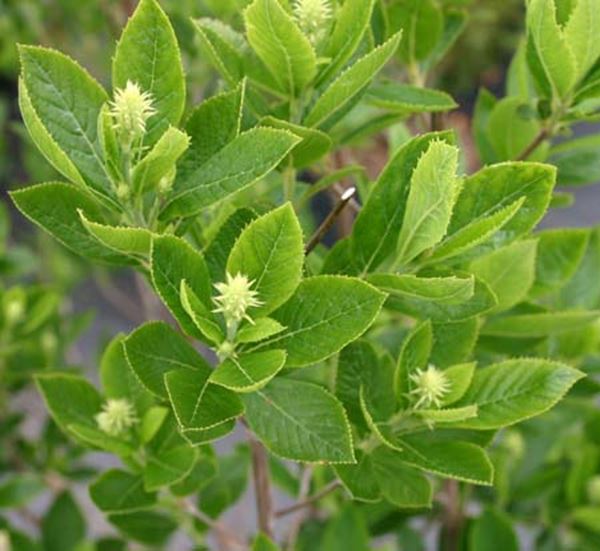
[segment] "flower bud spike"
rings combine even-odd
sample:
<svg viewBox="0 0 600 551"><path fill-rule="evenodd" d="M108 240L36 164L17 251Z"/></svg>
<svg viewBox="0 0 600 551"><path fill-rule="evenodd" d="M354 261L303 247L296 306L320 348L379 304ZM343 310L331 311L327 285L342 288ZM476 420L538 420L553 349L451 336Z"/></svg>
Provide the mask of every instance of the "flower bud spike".
<svg viewBox="0 0 600 551"><path fill-rule="evenodd" d="M418 398L413 408L418 409L424 407L426 408L434 405L439 408L442 404L441 400L450 391L450 383L445 373L430 364L425 371L419 368L408 377L413 384L413 388L409 394Z"/></svg>
<svg viewBox="0 0 600 551"><path fill-rule="evenodd" d="M323 39L327 31L328 25L332 17L332 10L330 0L296 0L293 7L293 11L296 22L309 41L315 46Z"/></svg>
<svg viewBox="0 0 600 551"><path fill-rule="evenodd" d="M115 90L114 99L110 104L110 113L113 119L114 128L119 136L121 143L126 147L130 147L137 140L141 140L146 131L146 123L148 119L156 113L151 94L142 90L137 84L127 80L125 88Z"/></svg>
<svg viewBox="0 0 600 551"><path fill-rule="evenodd" d="M226 282L216 283L215 288L221 293L212 299L217 306L213 311L217 313L222 313L228 326L236 326L244 319L253 322L247 312L248 308L261 306L262 302L257 298L258 293L250 288L255 282L248 279L245 275L239 274L232 276L228 272L226 275Z"/></svg>
<svg viewBox="0 0 600 551"><path fill-rule="evenodd" d="M138 421L133 405L127 399L110 399L102 406L102 411L95 416L96 421L100 430L112 436L118 436L128 429L135 425Z"/></svg>

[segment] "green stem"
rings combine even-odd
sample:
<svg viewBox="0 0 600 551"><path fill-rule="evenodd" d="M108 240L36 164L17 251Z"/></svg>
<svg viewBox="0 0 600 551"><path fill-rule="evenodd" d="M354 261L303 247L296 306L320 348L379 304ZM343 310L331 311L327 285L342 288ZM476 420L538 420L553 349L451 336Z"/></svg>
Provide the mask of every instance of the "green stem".
<svg viewBox="0 0 600 551"><path fill-rule="evenodd" d="M296 171L292 165L290 160L289 166L285 168L283 173L284 189L284 201L293 201L295 193L296 177Z"/></svg>

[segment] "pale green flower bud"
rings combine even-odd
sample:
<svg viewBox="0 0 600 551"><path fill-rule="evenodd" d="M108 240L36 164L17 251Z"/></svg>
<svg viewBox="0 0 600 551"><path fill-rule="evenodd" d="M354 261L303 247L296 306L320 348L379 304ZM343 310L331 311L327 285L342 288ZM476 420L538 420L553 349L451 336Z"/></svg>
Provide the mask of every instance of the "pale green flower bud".
<svg viewBox="0 0 600 551"><path fill-rule="evenodd" d="M18 296L16 296L7 301L4 308L6 321L8 325L13 325L18 322L22 319L25 313L25 304L23 298Z"/></svg>
<svg viewBox="0 0 600 551"><path fill-rule="evenodd" d="M414 405L415 409L423 407L426 408L432 406L441 407L441 399L450 391L450 383L445 373L430 364L426 370L418 369L409 377L413 384L413 388L410 393L418 399Z"/></svg>
<svg viewBox="0 0 600 551"><path fill-rule="evenodd" d="M213 312L222 313L228 325L232 324L236 324L245 319L252 321L247 312L248 308L262 306L262 302L257 299L257 292L251 289L254 282L249 280L246 276L239 274L232 277L229 273L226 275L227 281L215 284L216 289L221 293L212 299L218 307Z"/></svg>
<svg viewBox="0 0 600 551"><path fill-rule="evenodd" d="M293 10L296 22L309 41L315 46L324 38L327 32L332 15L331 5L329 0L296 0L293 6Z"/></svg>
<svg viewBox="0 0 600 551"><path fill-rule="evenodd" d="M135 83L128 81L125 88L116 90L114 96L114 101L110 102L110 113L113 119L114 128L118 135L122 144L126 146L130 145L135 141L140 139L146 133L146 123L149 118L156 113L153 104L152 96L147 92L142 91L140 87Z"/></svg>
<svg viewBox="0 0 600 551"><path fill-rule="evenodd" d="M96 421L100 430L112 436L118 436L128 429L135 425L138 421L133 405L127 399L110 399L102 406L102 411L95 416Z"/></svg>
<svg viewBox="0 0 600 551"><path fill-rule="evenodd" d="M587 484L587 492L590 503L597 506L600 506L600 475L596 475L589 480Z"/></svg>
<svg viewBox="0 0 600 551"><path fill-rule="evenodd" d="M117 196L120 201L126 201L130 196L130 190L127 184L121 182L117 186L116 192Z"/></svg>

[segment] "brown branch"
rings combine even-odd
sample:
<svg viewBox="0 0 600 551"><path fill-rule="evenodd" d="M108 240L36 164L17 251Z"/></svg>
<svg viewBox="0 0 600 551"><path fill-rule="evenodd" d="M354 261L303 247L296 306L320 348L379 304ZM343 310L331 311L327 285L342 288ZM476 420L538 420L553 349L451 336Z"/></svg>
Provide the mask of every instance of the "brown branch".
<svg viewBox="0 0 600 551"><path fill-rule="evenodd" d="M543 128L529 144L529 145L525 147L521 153L516 157L516 161L526 161L529 157L542 143L545 140L551 135L547 128Z"/></svg>
<svg viewBox="0 0 600 551"><path fill-rule="evenodd" d="M252 469L256 501L258 518L258 526L260 531L270 538L273 539L273 508L269 474L268 455L263 445L251 434L249 436L253 469Z"/></svg>
<svg viewBox="0 0 600 551"><path fill-rule="evenodd" d="M227 548L243 551L248 551L249 547L244 542L239 539L224 525L218 521L212 518L196 507L196 506L190 499L184 499L179 502L183 510L195 517L215 532L215 533Z"/></svg>
<svg viewBox="0 0 600 551"><path fill-rule="evenodd" d="M463 524L463 513L461 503L459 483L455 480L446 480L445 483L446 496L444 517L442 523L442 531L443 551L459 551L461 535Z"/></svg>
<svg viewBox="0 0 600 551"><path fill-rule="evenodd" d="M309 241L305 249L305 254L309 254L317 246L334 224L338 217L356 193L356 187L352 187L345 190L332 210L318 228Z"/></svg>
<svg viewBox="0 0 600 551"><path fill-rule="evenodd" d="M306 507L308 507L322 499L334 491L341 486L341 482L336 479L325 486L319 491L313 495L302 500L286 508L281 509L275 512L275 517L281 517L293 513Z"/></svg>

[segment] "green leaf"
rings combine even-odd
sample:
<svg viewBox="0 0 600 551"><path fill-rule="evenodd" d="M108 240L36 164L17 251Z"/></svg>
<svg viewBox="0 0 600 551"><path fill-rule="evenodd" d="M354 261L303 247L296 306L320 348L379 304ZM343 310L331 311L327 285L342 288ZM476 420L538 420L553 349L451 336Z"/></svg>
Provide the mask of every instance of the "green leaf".
<svg viewBox="0 0 600 551"><path fill-rule="evenodd" d="M424 369L427 367L432 347L432 328L431 323L427 320L413 328L406 337L402 345L394 375L394 389L396 397L399 403L407 405L407 399L406 397L410 390L410 375L414 373L417 369Z"/></svg>
<svg viewBox="0 0 600 551"><path fill-rule="evenodd" d="M300 367L312 364L331 356L364 333L374 321L385 299L385 295L370 285L357 279L340 276L317 276L303 280L292 297L281 307L272 314L273 319L286 327L285 331L263 343L258 344L254 349L285 349L288 354L286 367Z"/></svg>
<svg viewBox="0 0 600 551"><path fill-rule="evenodd" d="M552 148L549 152L548 162L556 166L558 170L557 181L557 185L564 186L576 186L592 184L600 180L600 136L596 135L592 135L565 141Z"/></svg>
<svg viewBox="0 0 600 551"><path fill-rule="evenodd" d="M435 139L442 139L449 143L454 139L450 132L426 134L412 139L397 150L379 177L370 193L367 201L358 216L353 227L352 238L352 259L358 271L364 275L375 270L396 248L398 238L405 212L411 177L419 159Z"/></svg>
<svg viewBox="0 0 600 551"><path fill-rule="evenodd" d="M545 0L531 0L527 6L528 59L532 72L545 91L548 87L554 96L561 98L566 96L575 83L577 66L575 57L572 49L556 19L555 3Z"/></svg>
<svg viewBox="0 0 600 551"><path fill-rule="evenodd" d="M134 405L138 414L145 412L153 403L153 396L142 385L136 376L126 358L123 344L124 336L118 333L110 342L105 349L100 361L100 380L104 394L107 398L120 399L126 399Z"/></svg>
<svg viewBox="0 0 600 551"><path fill-rule="evenodd" d="M167 324L163 322L148 322L131 333L123 342L127 359L136 375L146 389L159 398L167 399L168 396L163 379L163 375L173 370L184 369L199 377L210 368L207 363L194 349L184 337Z"/></svg>
<svg viewBox="0 0 600 551"><path fill-rule="evenodd" d="M336 122L339 115L343 110L357 95L361 93L383 67L396 50L400 41L401 35L396 34L383 44L379 46L358 60L341 74L325 91L316 101L303 121L306 126L317 127L324 129L330 128Z"/></svg>
<svg viewBox="0 0 600 551"><path fill-rule="evenodd" d="M90 496L95 505L106 514L131 512L151 508L156 502L156 493L149 493L144 490L142 477L119 469L110 469L104 473L89 486Z"/></svg>
<svg viewBox="0 0 600 551"><path fill-rule="evenodd" d="M423 409L419 410L414 414L431 426L431 424L445 424L442 426L447 426L466 419L470 419L477 416L477 405L471 405L458 408L432 409L427 410Z"/></svg>
<svg viewBox="0 0 600 551"><path fill-rule="evenodd" d="M236 343L250 343L260 341L284 331L286 328L274 319L265 317L266 318L260 318L252 323L247 323L243 325L236 335Z"/></svg>
<svg viewBox="0 0 600 551"><path fill-rule="evenodd" d="M397 451L380 446L371 454L374 472L384 498L394 505L401 508L426 508L431 507L433 492L431 484L425 476L417 470L405 464Z"/></svg>
<svg viewBox="0 0 600 551"><path fill-rule="evenodd" d="M169 449L150 455L143 473L144 488L147 492L151 492L178 482L185 478L191 471L197 458L197 454L195 449L186 445L181 446Z"/></svg>
<svg viewBox="0 0 600 551"><path fill-rule="evenodd" d="M190 144L187 150L177 164L176 185L185 187L187 181L193 179L199 168L214 155L239 135L245 92L245 82L242 81L235 89L209 98L196 107L187 120L185 126L185 131L190 137Z"/></svg>
<svg viewBox="0 0 600 551"><path fill-rule="evenodd" d="M398 438L396 443L399 458L404 462L419 469L446 477L480 485L491 485L493 480L493 467L483 448L468 442L436 440L434 435L426 434L415 434ZM478 418L472 417L462 423L476 422Z"/></svg>
<svg viewBox="0 0 600 551"><path fill-rule="evenodd" d="M318 85L328 80L344 67L358 48L369 25L374 5L374 0L346 0L338 10L335 17L335 24L326 46L325 55L332 60L324 66L318 77Z"/></svg>
<svg viewBox="0 0 600 551"><path fill-rule="evenodd" d="M368 551L371 549L370 542L370 538L364 517L358 509L350 504L346 504L341 511L332 519L328 523L324 534L323 541L319 546L322 551Z"/></svg>
<svg viewBox="0 0 600 551"><path fill-rule="evenodd" d="M182 433L184 439L193 446L201 446L222 438L226 436L234 430L236 422L233 418L231 420L223 422L207 429L190 429Z"/></svg>
<svg viewBox="0 0 600 551"><path fill-rule="evenodd" d="M429 89L411 85L394 82L387 82L370 87L368 93L368 98L373 104L388 110L396 111L406 115L415 113L440 112L448 111L454 109L458 106L452 97L448 94L439 90Z"/></svg>
<svg viewBox="0 0 600 551"><path fill-rule="evenodd" d="M110 179L104 166L103 157L97 133L97 120L102 107L107 100L107 95L100 85L82 68L70 58L56 51L34 46L19 46L22 69L22 78L27 94L24 103L29 105L47 132L53 139L57 147L49 146L55 161L58 147L67 155L87 184L96 194L114 204L113 194L110 188ZM73 171L68 167L69 177L73 177Z"/></svg>
<svg viewBox="0 0 600 551"><path fill-rule="evenodd" d="M83 541L86 535L86 523L81 511L74 499L68 491L64 491L56 497L42 521L41 532L44 551L75 551Z"/></svg>
<svg viewBox="0 0 600 551"><path fill-rule="evenodd" d="M365 453L360 450L356 450L357 464L337 464L332 467L344 486L354 500L373 502L378 502L381 498L381 490L375 476L373 466L373 462L370 455Z"/></svg>
<svg viewBox="0 0 600 551"><path fill-rule="evenodd" d="M600 45L597 39L600 32L600 14L597 4L592 0L578 0L574 5L568 20L563 29L564 37L566 43L572 52L578 71L578 76L583 77L598 59L600 55Z"/></svg>
<svg viewBox="0 0 600 551"><path fill-rule="evenodd" d="M184 132L170 125L146 155L133 169L131 176L133 188L135 192L141 191L156 190L162 178L167 177L174 170L176 162L184 153L187 149L190 142L189 136Z"/></svg>
<svg viewBox="0 0 600 551"><path fill-rule="evenodd" d="M25 125L34 143L50 164L70 181L83 187L87 186L85 181L77 168L73 162L52 136L39 117L34 108L29 97L29 94L22 78L19 78L19 96L18 98L20 111Z"/></svg>
<svg viewBox="0 0 600 551"><path fill-rule="evenodd" d="M241 134L215 154L184 181L176 181L170 201L166 205L160 215L160 220L170 220L174 218L192 216L200 211L257 182L274 169L299 141L296 136L287 131L264 128L254 128Z"/></svg>
<svg viewBox="0 0 600 551"><path fill-rule="evenodd" d="M556 172L551 166L534 163L502 163L484 168L473 175L465 179L461 192L455 206L448 234L452 235L473 222L494 214L523 197L525 201L515 214L502 226L502 231L494 234L492 238L486 241L485 248L489 250L511 241L529 232L540 221L548 206L555 181Z"/></svg>
<svg viewBox="0 0 600 551"><path fill-rule="evenodd" d="M165 235L155 237L152 242L151 259L151 268L152 280L154 287L169 310L182 327L186 333L195 336L201 335L182 304L180 294L181 286L183 279L209 312L212 307L211 297L212 293L210 276L203 256L184 240L175 236Z"/></svg>
<svg viewBox="0 0 600 551"><path fill-rule="evenodd" d="M44 399L46 406L56 423L67 433L70 425L77 424L90 427L96 427L95 415L101 410L102 399L95 387L82 377L64 373L47 373L36 375L35 380L38 388Z"/></svg>
<svg viewBox="0 0 600 551"><path fill-rule="evenodd" d="M441 401L442 406L447 406L452 404L464 396L471 383L475 371L476 363L474 362L469 363L454 365L444 370L444 374L450 384L450 388Z"/></svg>
<svg viewBox="0 0 600 551"><path fill-rule="evenodd" d="M443 14L440 7L432 0L407 0L393 4L389 9L388 15L390 28L394 33L401 29L405 35L400 51L403 60L411 62L425 59L434 49L441 37L443 30Z"/></svg>
<svg viewBox="0 0 600 551"><path fill-rule="evenodd" d="M4 508L15 509L21 508L25 506L45 490L46 486L43 480L38 476L32 473L14 473L0 484L0 509Z"/></svg>
<svg viewBox="0 0 600 551"><path fill-rule="evenodd" d="M479 332L479 320L475 316L462 321L446 323L433 322L433 346L430 360L435 366L443 368L462 362L469 360L471 358Z"/></svg>
<svg viewBox="0 0 600 551"><path fill-rule="evenodd" d="M349 420L354 424L365 427L365 424L360 406L359 393L360 387L367 384L369 377L379 368L379 360L375 349L368 341L358 340L345 347L339 354L335 383L335 395L342 403L348 415Z"/></svg>
<svg viewBox="0 0 600 551"><path fill-rule="evenodd" d="M250 427L273 454L296 461L341 463L355 462L350 429L343 407L336 398L323 388L311 383L276 377L268 386L258 392L244 396L247 420ZM327 418L327 423L322 422Z"/></svg>
<svg viewBox="0 0 600 551"><path fill-rule="evenodd" d="M184 432L188 431L207 430L239 417L243 412L243 405L236 394L225 388L210 382L213 371L206 367L200 371L178 370L167 373L164 378L170 401L178 423Z"/></svg>
<svg viewBox="0 0 600 551"><path fill-rule="evenodd" d="M408 263L422 252L436 244L443 238L449 225L453 207L460 190L460 181L456 176L458 164L458 149L441 141L434 141L420 158L411 177L410 188L406 204L406 210L398 241L398 264Z"/></svg>
<svg viewBox="0 0 600 551"><path fill-rule="evenodd" d="M511 425L542 413L554 406L566 393L574 383L584 375L580 372L561 363L538 359L514 359L493 365L476 371L471 385L461 400L454 407L473 404L478 406L478 417L461 423L461 427L479 430L495 429Z"/></svg>
<svg viewBox="0 0 600 551"><path fill-rule="evenodd" d="M496 153L495 161L508 161L518 158L522 153L536 137L542 128L538 119L523 114L523 107L530 107L519 97L506 97L497 102L494 106L489 116L487 131L488 137ZM529 155L535 160L544 160L546 147L538 147L533 155Z"/></svg>
<svg viewBox="0 0 600 551"><path fill-rule="evenodd" d="M499 302L492 312L506 310L525 299L534 281L535 275L535 266L537 246L537 239L527 239L514 242L472 262L469 269L476 277L487 283Z"/></svg>
<svg viewBox="0 0 600 551"><path fill-rule="evenodd" d="M510 221L525 202L525 197L521 197L512 203L488 216L481 217L466 225L445 239L433 249L432 253L422 262L425 264L433 264L441 261L450 259L460 255L468 256L471 251L479 245L484 243L502 229L505 224Z"/></svg>
<svg viewBox="0 0 600 551"><path fill-rule="evenodd" d="M104 246L84 228L78 213L79 208L91 218L101 220L103 216L98 205L90 195L69 184L54 182L50 182L21 189L10 193L12 199L19 210L31 221L49 233L56 239L74 252L99 262L122 264L128 262L120 254Z"/></svg>
<svg viewBox="0 0 600 551"><path fill-rule="evenodd" d="M316 74L316 54L310 42L296 24L293 18L288 14L277 0L255 0L244 12L247 40L258 56L263 62L281 89L293 97L304 89L313 79Z"/></svg>
<svg viewBox="0 0 600 551"><path fill-rule="evenodd" d="M536 261L534 286L531 290L532 296L540 296L557 290L570 280L576 271L582 260L588 243L590 234L587 230L573 229L560 229L542 231L535 236L539 238Z"/></svg>
<svg viewBox="0 0 600 551"><path fill-rule="evenodd" d="M148 409L142 418L139 430L140 438L143 443L148 443L154 438L162 426L168 416L169 412L168 408L161 406L153 406Z"/></svg>
<svg viewBox="0 0 600 551"><path fill-rule="evenodd" d="M258 316L268 314L287 301L296 289L301 279L304 260L304 252L302 230L290 202L282 206L251 222L243 231L231 250L227 264L227 272L232 275L243 274L254 282L253 288L258 294L258 298L263 304L252 310L253 315Z"/></svg>
<svg viewBox="0 0 600 551"><path fill-rule="evenodd" d="M597 307L600 302L600 279L596 277L600 267L600 229L590 230L589 242L583 258L578 269L569 281L560 291L560 305L564 308L578 308L593 309Z"/></svg>
<svg viewBox="0 0 600 551"><path fill-rule="evenodd" d="M81 222L85 229L105 247L118 253L132 257L132 262L137 263L140 256L144 258L148 256L150 252L153 233L144 228L138 228L123 226L113 226L99 223L89 220L83 210L78 209Z"/></svg>
<svg viewBox="0 0 600 551"><path fill-rule="evenodd" d="M226 265L231 250L237 239L243 230L256 216L253 210L246 208L241 208L232 213L222 224L209 244L204 251L204 255L211 277L212 281L225 281L226 277Z"/></svg>
<svg viewBox="0 0 600 551"><path fill-rule="evenodd" d="M108 520L113 524L128 538L152 546L162 546L178 527L177 522L171 517L150 511L139 511L131 513L109 515Z"/></svg>
<svg viewBox="0 0 600 551"><path fill-rule="evenodd" d="M225 338L223 330L216 320L214 315L192 290L185 280L181 280L180 294L181 304L183 308L200 331L208 341L218 345L222 343Z"/></svg>
<svg viewBox="0 0 600 551"><path fill-rule="evenodd" d="M473 522L469 532L469 551L485 551L496 547L508 551L519 551L519 542L516 534L510 519L506 513L493 509L487 509Z"/></svg>
<svg viewBox="0 0 600 551"><path fill-rule="evenodd" d="M280 549L273 541L264 534L260 533L256 537L253 542L252 547L252 551L279 551Z"/></svg>
<svg viewBox="0 0 600 551"><path fill-rule="evenodd" d="M218 518L228 507L237 502L246 490L250 460L250 454L247 446L237 445L232 452L218 457L218 475L200 492L199 501L199 506L201 510L212 518Z"/></svg>
<svg viewBox="0 0 600 551"><path fill-rule="evenodd" d="M145 144L154 144L170 125L177 125L185 108L185 81L181 57L173 29L167 17L156 0L141 0L133 15L129 20L117 45L112 67L113 87L123 89L128 81L138 84L143 91L150 93L157 113L148 120Z"/></svg>
<svg viewBox="0 0 600 551"><path fill-rule="evenodd" d="M367 281L390 295L404 297L417 300L424 300L444 304L455 304L463 302L471 298L474 293L474 278L450 276L446 277L420 277L410 274L372 274L367 277Z"/></svg>
<svg viewBox="0 0 600 551"><path fill-rule="evenodd" d="M430 319L435 322L444 323L465 320L489 311L497 304L496 297L487 284L475 278L474 292L472 297L466 301L458 304L434 302L428 299L415 298L402 295L391 295L386 302L386 308L398 311L419 319Z"/></svg>
<svg viewBox="0 0 600 551"><path fill-rule="evenodd" d="M489 118L498 100L494 95L484 88L480 88L475 105L473 120L473 134L482 163L486 164L490 164L497 161L495 152L490 139L488 131Z"/></svg>
<svg viewBox="0 0 600 551"><path fill-rule="evenodd" d="M320 160L332 147L332 140L328 135L321 131L296 124L270 116L262 118L259 122L260 126L265 126L288 131L301 138L302 140L293 150L290 155L291 160L294 167L299 168L308 166Z"/></svg>
<svg viewBox="0 0 600 551"><path fill-rule="evenodd" d="M550 335L557 335L583 328L597 320L600 315L600 311L595 310L589 311L575 311L544 312L540 313L508 315L492 318L481 329L482 334L502 337L525 338L546 337Z"/></svg>
<svg viewBox="0 0 600 551"><path fill-rule="evenodd" d="M215 453L211 446L202 446L197 448L198 458L191 472L182 480L178 483L170 487L170 491L175 495L179 497L195 494L201 489L207 486L214 478L217 474L217 465Z"/></svg>
<svg viewBox="0 0 600 551"><path fill-rule="evenodd" d="M238 357L229 357L214 370L210 377L211 382L237 392L252 392L263 387L283 368L286 358L285 350L269 350L271 351L243 354Z"/></svg>

